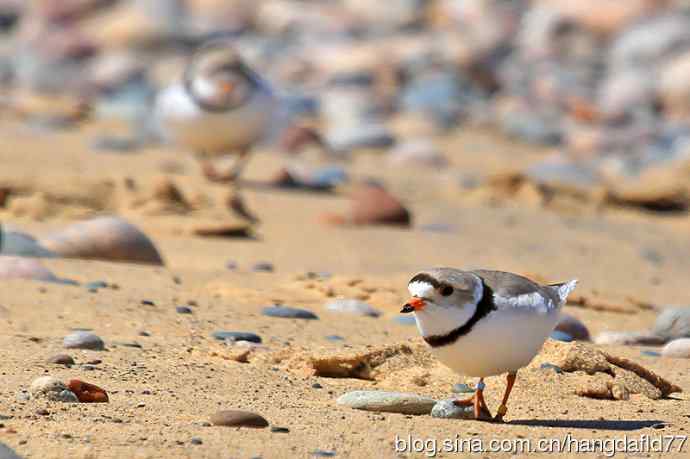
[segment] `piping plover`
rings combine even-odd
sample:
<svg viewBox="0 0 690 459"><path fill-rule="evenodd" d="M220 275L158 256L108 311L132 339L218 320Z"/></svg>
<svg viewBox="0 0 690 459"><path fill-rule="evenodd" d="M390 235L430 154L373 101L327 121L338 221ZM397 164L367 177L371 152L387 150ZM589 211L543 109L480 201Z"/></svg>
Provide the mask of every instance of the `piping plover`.
<svg viewBox="0 0 690 459"><path fill-rule="evenodd" d="M470 399L454 401L459 406L474 406L474 416L478 419L492 418L483 397L484 377L507 373L507 384L503 399L494 419L500 421L507 412L506 404L516 378L517 371L528 364L538 352L558 321L561 308L570 292L575 288L577 281L541 286L524 277L506 272L485 270L463 271L451 268L434 268L417 274L408 282L408 289L412 297L400 312L415 314L417 326L425 342L430 345L432 353L443 363L457 373L479 378L475 394Z"/></svg>
<svg viewBox="0 0 690 459"><path fill-rule="evenodd" d="M156 116L165 135L178 145L193 150L201 159L204 172L209 179L220 182L230 182L237 179L245 165L251 146L260 139L271 120L276 102L269 84L246 65L234 48L224 41L214 41L200 47L188 62L181 80L164 89L158 96L156 104ZM210 162L211 157L237 153L237 159L232 169L224 173L217 172Z"/></svg>

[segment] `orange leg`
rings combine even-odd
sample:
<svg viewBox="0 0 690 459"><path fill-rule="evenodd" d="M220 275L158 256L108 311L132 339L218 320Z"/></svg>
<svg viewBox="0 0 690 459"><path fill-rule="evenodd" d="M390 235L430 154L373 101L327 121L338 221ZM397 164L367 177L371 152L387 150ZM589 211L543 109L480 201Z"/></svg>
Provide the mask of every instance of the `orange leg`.
<svg viewBox="0 0 690 459"><path fill-rule="evenodd" d="M475 419L491 419L492 417L483 396L483 392L485 385L482 378L480 378L475 394L471 398L460 400L455 400L454 404L458 406L474 406L474 413Z"/></svg>
<svg viewBox="0 0 690 459"><path fill-rule="evenodd" d="M235 163L230 170L220 171L214 166L211 160L204 160L202 163L202 171L206 178L210 181L218 183L231 183L237 180L245 166L249 156L249 149L244 149L239 152Z"/></svg>
<svg viewBox="0 0 690 459"><path fill-rule="evenodd" d="M509 373L506 378L507 383L502 402L498 409L494 420L498 421L502 421L504 416L507 411L507 402L513 387L516 380L517 372L513 373Z"/></svg>

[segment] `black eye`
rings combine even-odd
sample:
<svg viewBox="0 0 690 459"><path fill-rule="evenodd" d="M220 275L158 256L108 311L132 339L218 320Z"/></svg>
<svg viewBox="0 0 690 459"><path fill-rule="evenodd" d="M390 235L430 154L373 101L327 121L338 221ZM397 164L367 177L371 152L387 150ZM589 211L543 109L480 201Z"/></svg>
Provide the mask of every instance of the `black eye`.
<svg viewBox="0 0 690 459"><path fill-rule="evenodd" d="M449 286L443 286L440 292L442 296L450 296L454 291L453 287Z"/></svg>

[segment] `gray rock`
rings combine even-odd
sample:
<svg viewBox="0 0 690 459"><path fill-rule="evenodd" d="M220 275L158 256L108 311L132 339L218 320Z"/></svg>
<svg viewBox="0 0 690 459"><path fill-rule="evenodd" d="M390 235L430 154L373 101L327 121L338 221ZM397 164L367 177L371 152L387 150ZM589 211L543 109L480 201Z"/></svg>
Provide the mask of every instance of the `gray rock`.
<svg viewBox="0 0 690 459"><path fill-rule="evenodd" d="M255 264L251 269L255 272L273 272L275 268L273 264L269 262L260 262Z"/></svg>
<svg viewBox="0 0 690 459"><path fill-rule="evenodd" d="M365 316L374 317L379 317L382 313L367 303L354 299L337 299L330 302L325 307L331 311Z"/></svg>
<svg viewBox="0 0 690 459"><path fill-rule="evenodd" d="M665 357L682 358L690 358L690 338L679 338L681 339L676 339L666 344L660 353Z"/></svg>
<svg viewBox="0 0 690 459"><path fill-rule="evenodd" d="M192 309L187 306L177 306L176 308L176 312L179 314L192 314Z"/></svg>
<svg viewBox="0 0 690 459"><path fill-rule="evenodd" d="M51 376L43 376L35 379L31 384L29 390L33 398L46 398L55 401L59 401L60 393L69 389L63 382Z"/></svg>
<svg viewBox="0 0 690 459"><path fill-rule="evenodd" d="M670 308L663 311L657 318L654 326L652 330L653 334L666 339L669 340L686 337L690 337L690 308Z"/></svg>
<svg viewBox="0 0 690 459"><path fill-rule="evenodd" d="M218 340L223 341L229 340L230 341L244 341L256 343L262 343L262 340L260 336L250 332L221 331L217 331L212 333L212 337Z"/></svg>
<svg viewBox="0 0 690 459"><path fill-rule="evenodd" d="M0 226L0 254L5 255L32 257L38 257L49 258L56 257L55 253L43 247L30 235Z"/></svg>
<svg viewBox="0 0 690 459"><path fill-rule="evenodd" d="M63 341L63 347L70 349L104 350L105 346L103 340L95 334L84 331L76 331L65 337Z"/></svg>
<svg viewBox="0 0 690 459"><path fill-rule="evenodd" d="M382 125L378 124L361 124L352 126L340 126L330 131L328 138L329 143L334 151L339 152L347 152L358 149L375 148L386 148L391 146L395 143L395 139L391 133Z"/></svg>
<svg viewBox="0 0 690 459"><path fill-rule="evenodd" d="M609 332L603 332L594 338L594 343L604 345L658 345L666 343L666 339L651 334L647 332Z"/></svg>
<svg viewBox="0 0 690 459"><path fill-rule="evenodd" d="M318 318L315 314L310 311L303 309L289 307L275 306L270 307L263 308L262 314L270 317L289 318L296 319L317 320Z"/></svg>
<svg viewBox="0 0 690 459"><path fill-rule="evenodd" d="M447 400L441 400L434 405L431 411L431 416L436 418L451 419L465 419L470 420L474 419L474 413L473 406L458 406L453 403L454 399L449 399Z"/></svg>
<svg viewBox="0 0 690 459"><path fill-rule="evenodd" d="M0 442L0 459L22 459L22 457L18 455L15 451L10 448L3 443Z"/></svg>
<svg viewBox="0 0 690 459"><path fill-rule="evenodd" d="M72 391L68 390L64 390L60 392L59 392L55 398L56 401L60 401L66 403L79 403L79 399L77 397Z"/></svg>
<svg viewBox="0 0 690 459"><path fill-rule="evenodd" d="M457 383L459 384L455 384L452 388L452 392L457 393L474 393L475 389L467 384L463 383Z"/></svg>
<svg viewBox="0 0 690 459"><path fill-rule="evenodd" d="M404 414L420 415L429 414L437 401L431 398L410 393L406 393L379 391L362 391L349 392L341 396L336 400L338 405L346 406L356 409L369 411L399 413Z"/></svg>

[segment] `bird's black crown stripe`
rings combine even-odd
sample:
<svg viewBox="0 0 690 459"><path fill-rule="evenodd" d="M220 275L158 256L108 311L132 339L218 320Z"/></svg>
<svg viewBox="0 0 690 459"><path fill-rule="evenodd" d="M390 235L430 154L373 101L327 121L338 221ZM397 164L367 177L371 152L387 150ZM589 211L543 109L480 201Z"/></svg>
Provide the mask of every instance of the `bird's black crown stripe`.
<svg viewBox="0 0 690 459"><path fill-rule="evenodd" d="M423 337L424 341L432 347L442 347L454 343L456 340L470 332L476 323L487 315L496 308L493 297L493 291L481 278L483 289L482 296L476 307L476 311L468 321L459 327L454 329L447 333L442 335L435 335Z"/></svg>

